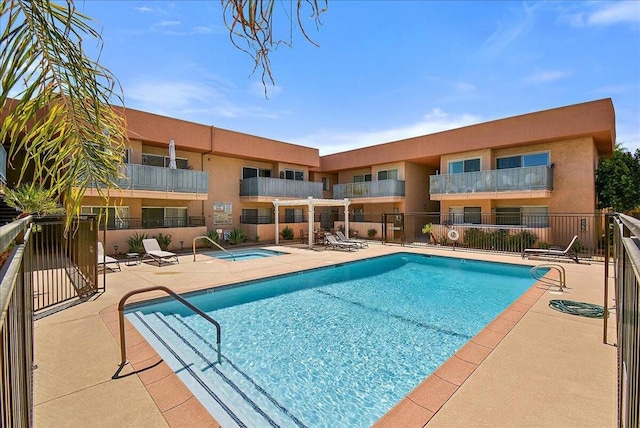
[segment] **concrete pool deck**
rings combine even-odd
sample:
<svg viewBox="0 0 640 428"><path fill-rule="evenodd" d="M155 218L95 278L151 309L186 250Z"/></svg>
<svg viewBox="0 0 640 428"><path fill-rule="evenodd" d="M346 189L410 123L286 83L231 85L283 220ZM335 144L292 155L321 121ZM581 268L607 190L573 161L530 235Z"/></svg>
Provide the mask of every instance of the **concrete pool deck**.
<svg viewBox="0 0 640 428"><path fill-rule="evenodd" d="M603 263L588 264L560 263L566 269L568 290L561 295L553 293L557 288L536 285L398 404L375 425L383 427L477 427L616 427L616 378L615 317L609 320L608 344L602 344L602 320L567 315L550 309L547 304L552 298L602 304ZM406 247L372 244L369 248L354 252L328 250L312 251L301 246L267 246L290 254L242 262L230 262L199 255L194 263L192 254L181 255L179 264L159 266L145 263L128 267L121 263L122 272L107 273L107 290L89 300L36 321L35 328L34 416L36 427L115 427L216 426L215 422L191 395L134 330L127 330L128 357L130 361L117 379L111 379L119 368L120 357L115 306L123 295L131 290L154 285L165 285L177 293L403 251L530 265L541 264L543 260L523 260L518 256L444 250L433 247ZM162 295L152 292L130 299L134 301Z"/></svg>

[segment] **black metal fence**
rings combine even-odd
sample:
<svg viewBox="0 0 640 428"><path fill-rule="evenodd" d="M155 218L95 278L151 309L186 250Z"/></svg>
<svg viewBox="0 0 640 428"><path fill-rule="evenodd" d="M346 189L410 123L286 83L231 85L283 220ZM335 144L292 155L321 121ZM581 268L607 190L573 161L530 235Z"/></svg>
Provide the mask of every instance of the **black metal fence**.
<svg viewBox="0 0 640 428"><path fill-rule="evenodd" d="M64 231L65 227L64 220L58 219L35 219L32 227L33 255L33 267L32 272L34 288L33 306L36 312L73 299L86 297L104 288L104 283L99 286L97 267L97 241L98 231L97 222L91 217L74 220L70 231L65 235Z"/></svg>
<svg viewBox="0 0 640 428"><path fill-rule="evenodd" d="M614 218L613 237L614 241L617 330L618 336L618 426L622 428L634 428L640 426L640 294L639 290L640 278L640 221L629 216L619 215Z"/></svg>
<svg viewBox="0 0 640 428"><path fill-rule="evenodd" d="M100 221L100 229L114 230L123 229L140 229L163 228L192 227L205 226L205 216L174 217L154 218L116 218L112 216L107 219L103 217Z"/></svg>
<svg viewBox="0 0 640 428"><path fill-rule="evenodd" d="M33 355L33 317L32 296L31 259L30 218L11 223L0 228L0 246L6 259L1 271L0 302L2 313L0 320L0 399L0 422L2 427L33 427L33 386L32 377Z"/></svg>

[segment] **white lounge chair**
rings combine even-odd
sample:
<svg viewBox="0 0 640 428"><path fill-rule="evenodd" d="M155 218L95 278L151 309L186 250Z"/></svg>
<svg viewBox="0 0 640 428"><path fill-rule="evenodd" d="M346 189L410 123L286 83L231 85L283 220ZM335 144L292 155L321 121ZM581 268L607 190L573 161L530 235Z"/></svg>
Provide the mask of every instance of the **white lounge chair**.
<svg viewBox="0 0 640 428"><path fill-rule="evenodd" d="M354 243L341 242L337 240L335 236L328 232L325 232L325 245L333 248L334 249L338 248L343 249L347 249L349 252L353 249L357 250L359 247L359 245Z"/></svg>
<svg viewBox="0 0 640 428"><path fill-rule="evenodd" d="M120 271L121 269L120 265L118 260L112 257L108 256L104 254L104 250L102 242L98 241L97 246L97 253L98 267L103 266L101 267L107 268L111 270L116 270ZM115 265L115 267L108 266L110 265Z"/></svg>
<svg viewBox="0 0 640 428"><path fill-rule="evenodd" d="M342 231L338 230L339 231L336 231L337 240L340 242L349 243L353 243L357 244L360 248L368 248L368 242L365 240L358 239L352 238L347 238Z"/></svg>
<svg viewBox="0 0 640 428"><path fill-rule="evenodd" d="M575 235L569 244L565 249L525 249L522 254L522 258L527 258L532 255L536 256L557 257L566 257L579 263L578 254L572 249L577 240L579 236Z"/></svg>
<svg viewBox="0 0 640 428"><path fill-rule="evenodd" d="M176 254L172 252L166 251L161 250L160 246L155 238L151 238L149 239L144 239L142 241L146 254L154 260L158 262L158 266L161 266L163 260L171 262L173 258L177 264L179 261Z"/></svg>

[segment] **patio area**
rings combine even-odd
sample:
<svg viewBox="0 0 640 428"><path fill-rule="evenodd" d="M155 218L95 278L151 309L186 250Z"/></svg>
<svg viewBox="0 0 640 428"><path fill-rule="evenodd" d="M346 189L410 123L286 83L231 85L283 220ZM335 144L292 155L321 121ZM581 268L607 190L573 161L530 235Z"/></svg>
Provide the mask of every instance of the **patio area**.
<svg viewBox="0 0 640 428"><path fill-rule="evenodd" d="M602 263L579 264L561 263L567 272L567 291L556 295L557 288L539 284L533 286L524 303L515 303L473 339L473 349L453 357L381 419L376 426L395 427L472 427L615 427L617 410L616 331L614 314L609 318L608 343L603 345L603 320L563 314L548 307L549 300L559 298L602 305L604 267ZM134 289L156 285L167 286L178 293L398 252L411 252L528 265L542 264L541 260L522 260L520 256L459 251L437 248L371 244L368 249L351 252L320 249L311 250L302 245L264 247L290 254L253 260L248 263L213 259L202 254L194 262L192 254L181 255L179 264L158 266L148 263L130 266L121 263L122 271L107 273L106 291L85 302L37 320L35 324L35 425L39 427L114 427L217 426L182 384L168 373L162 362L145 345L129 355L131 362L116 380L112 378L119 368L120 355L114 306L124 294ZM141 346L141 340L127 331L128 347ZM134 297L133 301L161 295L154 292ZM139 371L132 374L132 365ZM615 307L612 299L607 306ZM222 347L224 353L224 325Z"/></svg>

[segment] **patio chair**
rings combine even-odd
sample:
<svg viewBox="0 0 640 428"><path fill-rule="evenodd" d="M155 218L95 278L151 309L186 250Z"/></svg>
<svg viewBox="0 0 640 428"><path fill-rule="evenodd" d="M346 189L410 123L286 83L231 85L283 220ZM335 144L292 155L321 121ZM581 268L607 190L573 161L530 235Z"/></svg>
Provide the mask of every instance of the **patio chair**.
<svg viewBox="0 0 640 428"><path fill-rule="evenodd" d="M555 257L566 257L578 263L579 263L578 254L572 249L577 240L578 236L579 235L575 235L569 244L565 249L555 249L551 248L547 249L525 249L522 254L522 258L527 258L532 255L536 256Z"/></svg>
<svg viewBox="0 0 640 428"><path fill-rule="evenodd" d="M307 232L305 232L305 229L300 229L300 241L301 243L305 243L309 241L308 240L309 236Z"/></svg>
<svg viewBox="0 0 640 428"><path fill-rule="evenodd" d="M142 242L146 253L146 255L150 256L153 260L158 262L158 266L161 266L163 260L166 261L172 261L172 258L177 263L179 263L178 257L175 253L161 250L160 246L155 238L151 238L149 239L145 239L144 238Z"/></svg>
<svg viewBox="0 0 640 428"><path fill-rule="evenodd" d="M366 240L351 238L347 238L342 231L338 230L336 233L337 240L340 242L349 243L353 243L357 244L360 248L368 248L368 243Z"/></svg>
<svg viewBox="0 0 640 428"><path fill-rule="evenodd" d="M117 267L117 271L122 271L118 260L112 257L108 256L104 254L104 250L102 242L98 241L97 246L97 253L98 267L103 266L101 267L106 268L115 271ZM115 265L115 267L108 266L110 265Z"/></svg>
<svg viewBox="0 0 640 428"><path fill-rule="evenodd" d="M336 237L329 232L325 232L325 246L331 247L334 249L338 248L341 249L347 249L349 252L353 249L357 250L359 247L359 245L354 243L348 242L342 242L338 241Z"/></svg>

